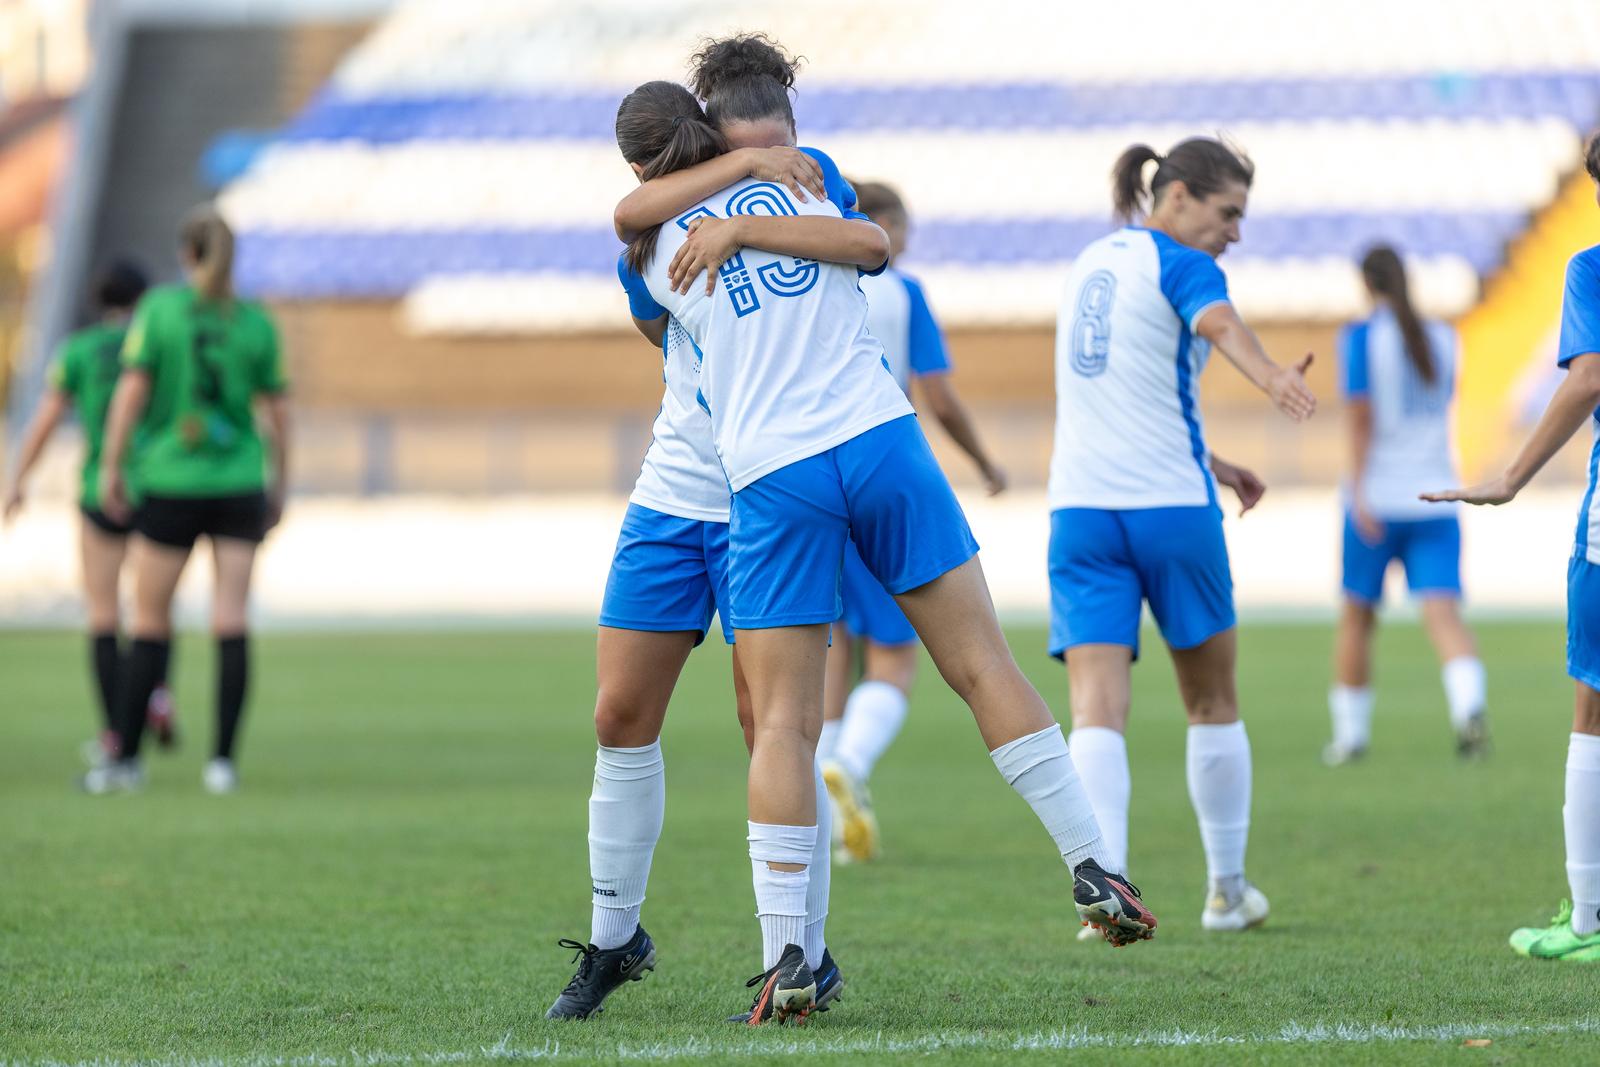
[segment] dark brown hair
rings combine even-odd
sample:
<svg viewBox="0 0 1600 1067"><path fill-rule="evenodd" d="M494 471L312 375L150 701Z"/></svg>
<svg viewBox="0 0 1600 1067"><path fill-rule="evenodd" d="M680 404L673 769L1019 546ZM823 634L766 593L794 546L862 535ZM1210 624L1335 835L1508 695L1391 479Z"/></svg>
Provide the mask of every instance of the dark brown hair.
<svg viewBox="0 0 1600 1067"><path fill-rule="evenodd" d="M101 269L95 277L93 287L97 308L103 312L132 310L148 287L148 276L138 264L127 258L117 258Z"/></svg>
<svg viewBox="0 0 1600 1067"><path fill-rule="evenodd" d="M1113 168L1113 198L1115 218L1125 223L1147 213L1146 198L1150 198L1151 206L1160 201L1166 186L1174 181L1182 181L1193 196L1203 199L1218 191L1229 181L1241 182L1248 190L1253 181L1254 165L1242 151L1220 139L1196 137L1181 141L1164 157L1147 145L1137 144L1124 151ZM1144 165L1152 160L1158 164L1147 193L1142 174Z"/></svg>
<svg viewBox="0 0 1600 1067"><path fill-rule="evenodd" d="M851 183L857 195L856 209L875 220L882 214L899 214L903 219L907 214L904 203L897 190L886 184L878 182Z"/></svg>
<svg viewBox="0 0 1600 1067"><path fill-rule="evenodd" d="M1395 249L1387 245L1377 245L1368 250L1361 262L1361 271L1366 285L1373 294L1384 298L1395 313L1403 338L1408 359L1421 379L1428 384L1435 383L1437 371L1428 334L1410 299L1406 272L1402 261Z"/></svg>
<svg viewBox="0 0 1600 1067"><path fill-rule="evenodd" d="M708 121L696 98L683 86L664 81L651 81L640 86L621 100L615 123L617 144L623 156L630 164L639 164L645 181L701 163L727 151L726 140ZM659 225L640 234L627 247L624 260L631 269L642 273L654 252L659 234Z"/></svg>
<svg viewBox="0 0 1600 1067"><path fill-rule="evenodd" d="M1595 182L1600 183L1600 133L1596 133L1588 142L1585 153L1585 168L1588 174Z"/></svg>
<svg viewBox="0 0 1600 1067"><path fill-rule="evenodd" d="M792 57L775 41L763 33L748 33L717 40L703 39L700 50L690 57L690 86L697 97L704 101L708 119L721 129L731 122L781 119L794 127L794 117L790 95L802 57Z"/></svg>
<svg viewBox="0 0 1600 1067"><path fill-rule="evenodd" d="M190 211L180 227L180 245L194 263L189 269L190 281L204 300L221 303L232 298L233 292L232 277L234 257L234 235L224 219L208 204Z"/></svg>

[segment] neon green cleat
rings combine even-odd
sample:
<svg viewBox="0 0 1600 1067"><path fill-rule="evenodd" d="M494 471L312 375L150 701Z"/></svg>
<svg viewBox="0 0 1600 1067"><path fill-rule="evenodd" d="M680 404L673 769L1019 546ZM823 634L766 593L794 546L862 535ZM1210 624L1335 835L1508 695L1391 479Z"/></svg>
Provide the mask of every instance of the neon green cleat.
<svg viewBox="0 0 1600 1067"><path fill-rule="evenodd" d="M1511 934L1509 942L1514 951L1523 956L1535 959L1541 959L1600 963L1600 932L1584 935L1576 934L1571 927L1572 907L1570 902L1563 900L1557 914L1548 926L1542 928L1530 927L1517 929Z"/></svg>

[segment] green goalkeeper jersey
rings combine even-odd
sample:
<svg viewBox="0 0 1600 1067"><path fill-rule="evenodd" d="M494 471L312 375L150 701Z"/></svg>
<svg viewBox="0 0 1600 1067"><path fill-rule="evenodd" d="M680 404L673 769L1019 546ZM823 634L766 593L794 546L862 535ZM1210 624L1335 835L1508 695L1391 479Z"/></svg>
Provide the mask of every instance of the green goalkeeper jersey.
<svg viewBox="0 0 1600 1067"><path fill-rule="evenodd" d="M98 479L106 416L121 368L120 357L127 329L125 324L102 323L78 331L67 339L49 371L49 384L71 399L81 425L86 447L80 478L79 502L84 508L95 509L99 507Z"/></svg>
<svg viewBox="0 0 1600 1067"><path fill-rule="evenodd" d="M255 420L253 401L258 394L280 392L286 387L276 330L264 309L252 302L235 299L219 302L205 300L188 286L165 286L150 291L137 306L122 352L123 367L147 372L152 380L149 404L133 436L128 463L130 488L137 496L206 497L235 495L262 490L268 479L266 450Z"/></svg>

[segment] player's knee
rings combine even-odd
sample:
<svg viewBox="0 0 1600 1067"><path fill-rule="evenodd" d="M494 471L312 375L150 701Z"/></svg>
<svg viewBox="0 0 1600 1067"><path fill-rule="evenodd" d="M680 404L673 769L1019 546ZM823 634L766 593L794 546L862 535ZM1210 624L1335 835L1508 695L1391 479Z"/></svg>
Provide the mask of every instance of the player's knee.
<svg viewBox="0 0 1600 1067"><path fill-rule="evenodd" d="M1237 721L1239 717L1236 697L1225 693L1201 695L1188 701L1186 709L1188 720L1191 725L1223 725Z"/></svg>
<svg viewBox="0 0 1600 1067"><path fill-rule="evenodd" d="M864 675L865 680L880 681L894 686L908 695L914 683L917 667L917 645L876 648L869 654Z"/></svg>
<svg viewBox="0 0 1600 1067"><path fill-rule="evenodd" d="M619 699L620 695L602 689L597 700L594 717L597 742L604 747L639 747L650 744L659 730L654 726L656 717L644 701L633 699Z"/></svg>
<svg viewBox="0 0 1600 1067"><path fill-rule="evenodd" d="M1600 736L1600 691L1579 684L1579 697L1576 703L1573 725L1573 732Z"/></svg>

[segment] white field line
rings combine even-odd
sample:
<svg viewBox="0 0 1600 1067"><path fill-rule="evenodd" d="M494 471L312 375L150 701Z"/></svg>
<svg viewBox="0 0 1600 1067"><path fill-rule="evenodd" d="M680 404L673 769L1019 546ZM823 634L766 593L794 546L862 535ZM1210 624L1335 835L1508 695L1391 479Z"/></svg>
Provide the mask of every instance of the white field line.
<svg viewBox="0 0 1600 1067"><path fill-rule="evenodd" d="M1238 1047L1284 1045L1336 1045L1435 1042L1572 1034L1600 1034L1600 1020L1592 1018L1569 1022L1527 1025L1455 1023L1426 1026L1398 1026L1346 1023L1286 1024L1275 1031L1241 1034L1176 1029L1130 1033L1097 1033L1081 1027L1016 1036L987 1032L948 1032L910 1038L871 1037L830 1041L818 1035L723 1041L710 1038L674 1042L564 1047L558 1039L525 1048L512 1045L509 1034L497 1044L462 1050L406 1053L367 1052L323 1053L292 1056L257 1055L237 1058L183 1057L143 1060L96 1059L79 1061L0 1059L0 1067L397 1067L488 1062L614 1060L656 1061L713 1056L750 1059L827 1054L923 1055L951 1051L1025 1052L1152 1047Z"/></svg>

